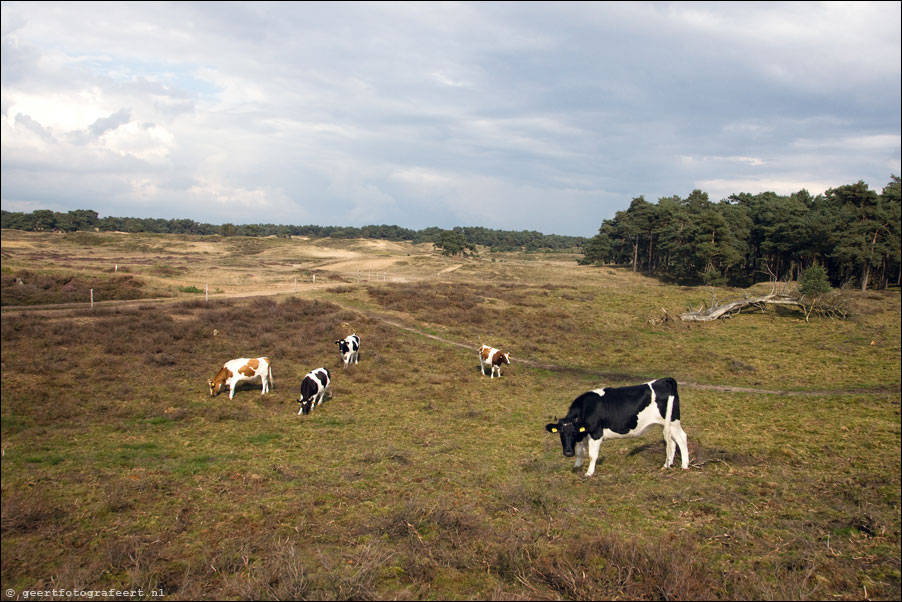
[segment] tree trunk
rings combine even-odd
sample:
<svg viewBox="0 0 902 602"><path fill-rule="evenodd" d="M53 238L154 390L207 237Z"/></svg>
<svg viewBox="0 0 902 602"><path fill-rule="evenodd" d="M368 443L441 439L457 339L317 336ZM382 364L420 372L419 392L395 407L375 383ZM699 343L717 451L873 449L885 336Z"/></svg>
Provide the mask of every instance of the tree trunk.
<svg viewBox="0 0 902 602"><path fill-rule="evenodd" d="M634 249L633 258L633 272L638 272L638 256L639 236L637 235L633 244Z"/></svg>
<svg viewBox="0 0 902 602"><path fill-rule="evenodd" d="M650 235L649 240L648 266L648 272L651 273L653 272L652 264L653 252L653 236Z"/></svg>

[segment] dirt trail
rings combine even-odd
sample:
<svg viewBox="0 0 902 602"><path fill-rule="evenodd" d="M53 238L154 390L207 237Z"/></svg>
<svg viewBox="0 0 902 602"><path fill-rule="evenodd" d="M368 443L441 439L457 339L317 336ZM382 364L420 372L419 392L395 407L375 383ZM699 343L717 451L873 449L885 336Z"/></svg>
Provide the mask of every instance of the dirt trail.
<svg viewBox="0 0 902 602"><path fill-rule="evenodd" d="M729 393L746 393L768 395L807 396L823 396L877 394L893 394L902 392L902 385L846 390L777 390L719 385L711 385L684 381L678 383L681 388ZM611 373L573 366L567 366L534 360L519 358L513 358L513 362L534 368L593 377L601 381L609 381L640 382L648 379L647 375ZM471 351L475 354L477 346L427 333L413 326L401 323L394 318L373 310L364 310L346 305L331 299L330 302L344 309L381 322L393 327L443 343ZM72 310L89 308L89 303L64 304L35 306L17 306L0 308L3 316L11 316L39 311L43 314L62 315ZM189 300L183 297L97 302L94 307L122 307L161 303L177 303ZM266 290L216 295L212 300L223 300L256 296L272 296L284 294L299 294L303 291L318 287L311 285L305 285L294 291L283 291L275 293L270 290Z"/></svg>
<svg viewBox="0 0 902 602"><path fill-rule="evenodd" d="M762 389L754 388L703 384L683 381L677 383L681 388L716 391L730 393L752 393L766 395L810 396L845 395L878 394L883 393L890 394L902 392L902 384L895 387L866 388L850 390L830 391L822 390L795 391ZM576 374L595 377L599 380L638 382L650 380L647 376L603 372L596 370L519 358L512 358L512 362L532 367L556 372ZM406 325L378 313L345 306L335 303L340 306L397 328L476 353L478 347L420 331L414 327Z"/></svg>

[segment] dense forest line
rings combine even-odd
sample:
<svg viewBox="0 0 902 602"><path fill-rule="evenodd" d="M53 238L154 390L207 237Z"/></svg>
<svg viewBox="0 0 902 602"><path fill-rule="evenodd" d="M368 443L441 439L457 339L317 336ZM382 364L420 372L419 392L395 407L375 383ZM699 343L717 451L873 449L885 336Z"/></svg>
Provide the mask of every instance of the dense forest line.
<svg viewBox="0 0 902 602"><path fill-rule="evenodd" d="M812 196L805 190L784 197L770 192L753 195L746 193L733 195L717 203L710 202L706 193L696 189L685 200L677 196L660 198L656 204L647 202L642 196L633 199L629 207L602 223L598 234L585 245L583 263L631 265L633 270L661 276L679 283L746 286L758 281L796 279L811 265L821 266L834 286L855 285L863 289L900 285L900 178L892 174L891 180L878 195L863 182L829 189L822 195Z"/></svg>
<svg viewBox="0 0 902 602"><path fill-rule="evenodd" d="M197 222L190 219L175 219L116 217L100 217L96 211L81 209L65 213L46 210L37 210L31 213L0 211L0 228L30 231L107 231L260 237L269 236L304 236L314 238L366 238L396 241L431 242L448 254L465 253L468 248L474 252L477 244L498 251L526 250L531 251L580 249L586 242L588 237L550 235L535 231L506 231L477 227L456 227L449 231L436 227L414 230L393 225L369 225L361 227L321 226L314 225L296 226L289 225L257 224L236 225L229 223L218 225Z"/></svg>
<svg viewBox="0 0 902 602"><path fill-rule="evenodd" d="M208 224L186 219L101 217L93 210L77 210L63 213L40 209L29 214L2 211L2 228L36 231L67 231L90 230L234 236L305 236L315 238L369 238L395 241L430 242L448 255L474 253L479 245L498 251L578 250L585 255L580 263L629 265L633 269L686 284L747 286L759 281L798 279L803 271L814 264L823 268L832 285L883 288L902 279L900 264L900 178L894 175L879 194L863 182L827 190L823 195L811 196L805 189L785 197L770 191L758 194L739 193L714 204L702 190L695 190L685 199L675 196L660 198L656 204L637 196L627 208L602 223L597 235L591 238L543 234L535 231L506 231L477 227L409 229L393 225L372 225L364 227Z"/></svg>

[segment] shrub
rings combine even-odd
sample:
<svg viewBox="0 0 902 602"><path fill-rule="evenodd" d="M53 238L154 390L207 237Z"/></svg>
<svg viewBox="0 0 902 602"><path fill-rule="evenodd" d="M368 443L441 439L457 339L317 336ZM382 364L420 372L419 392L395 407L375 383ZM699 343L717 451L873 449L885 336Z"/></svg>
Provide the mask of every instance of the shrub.
<svg viewBox="0 0 902 602"><path fill-rule="evenodd" d="M800 290L805 297L815 299L831 290L826 270L821 266L816 264L811 266L803 272L800 278Z"/></svg>

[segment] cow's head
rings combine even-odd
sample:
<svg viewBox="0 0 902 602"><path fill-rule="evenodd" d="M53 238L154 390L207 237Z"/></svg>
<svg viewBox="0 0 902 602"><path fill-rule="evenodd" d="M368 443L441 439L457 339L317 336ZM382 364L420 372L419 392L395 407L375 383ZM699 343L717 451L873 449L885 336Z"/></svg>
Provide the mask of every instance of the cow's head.
<svg viewBox="0 0 902 602"><path fill-rule="evenodd" d="M313 398L305 399L301 398L296 401L300 404L302 414L305 415L309 414L313 408Z"/></svg>
<svg viewBox="0 0 902 602"><path fill-rule="evenodd" d="M217 395L222 390L224 385L231 379L233 375L230 369L225 366L223 366L217 373L214 378L207 381L210 389L210 393L211 397Z"/></svg>
<svg viewBox="0 0 902 602"><path fill-rule="evenodd" d="M546 430L551 433L558 433L560 436L564 457L572 457L575 453L575 445L583 439L586 435L586 428L577 421L564 419L546 425Z"/></svg>
<svg viewBox="0 0 902 602"><path fill-rule="evenodd" d="M350 343L345 339L335 341L335 343L339 345L339 349L342 354L350 352Z"/></svg>
<svg viewBox="0 0 902 602"><path fill-rule="evenodd" d="M500 363L504 363L508 365L510 365L510 354L508 353L503 353L499 354L501 355Z"/></svg>

